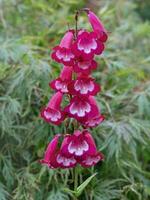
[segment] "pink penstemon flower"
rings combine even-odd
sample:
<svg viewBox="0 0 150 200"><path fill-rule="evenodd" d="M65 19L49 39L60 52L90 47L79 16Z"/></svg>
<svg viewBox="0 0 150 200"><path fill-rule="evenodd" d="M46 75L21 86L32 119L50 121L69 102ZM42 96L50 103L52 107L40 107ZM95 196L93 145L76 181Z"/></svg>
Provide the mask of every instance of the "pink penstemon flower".
<svg viewBox="0 0 150 200"><path fill-rule="evenodd" d="M65 119L73 118L73 124L80 124L81 128L78 126L74 126L74 132L72 133L57 134L49 144L45 152L44 158L40 162L46 165L50 168L62 168L62 169L74 167L79 164L83 167L90 167L96 165L100 161L104 160L103 154L97 150L95 142L91 134L87 128L92 128L99 125L104 120L104 116L102 114L94 96L101 90L100 86L91 75L91 72L97 68L97 63L94 59L95 55L100 55L105 50L104 42L107 40L108 34L102 23L94 13L88 9L83 9L86 13L93 30L92 33L84 29L77 30L68 30L65 34L58 46L54 47L51 55L52 59L59 63L63 64L63 67L59 77L49 83L49 86L56 92L49 101L47 106L42 109L41 116L46 122L56 125L60 125ZM63 105L63 101L67 99L68 101Z"/></svg>
<svg viewBox="0 0 150 200"><path fill-rule="evenodd" d="M77 57L73 65L73 69L75 73L81 73L87 75L88 75L92 72L91 71L96 69L97 68L97 64L95 60L91 59L93 60L85 60L80 56L81 57Z"/></svg>
<svg viewBox="0 0 150 200"><path fill-rule="evenodd" d="M72 135L66 135L65 138L62 143L60 150L64 156L70 157L75 160L76 160L76 163L86 167L90 167L94 165L99 162L99 161L104 159L103 155L102 153L97 151L96 147L95 142L91 134L86 130L85 129L82 133L80 130L76 130Z"/></svg>
<svg viewBox="0 0 150 200"><path fill-rule="evenodd" d="M59 165L56 160L56 156L58 149L58 141L60 137L60 134L57 134L48 145L46 150L45 153L44 157L41 161L40 159L40 163L46 165L50 168L57 168Z"/></svg>
<svg viewBox="0 0 150 200"><path fill-rule="evenodd" d="M70 94L74 95L89 96L91 95L94 96L100 91L100 85L95 82L93 78L85 76L80 75L77 79L72 81L69 85L69 90Z"/></svg>
<svg viewBox="0 0 150 200"><path fill-rule="evenodd" d="M48 145L46 150L45 153L44 157L41 161L40 159L40 163L45 165L52 169L54 169L59 167L64 168L70 168L75 166L77 162L78 161L74 158L75 157L71 155L67 156L60 151L60 147L58 146L59 140L61 136L60 134L57 134Z"/></svg>
<svg viewBox="0 0 150 200"><path fill-rule="evenodd" d="M101 114L100 110L94 97L92 96L89 97L89 102L93 105L95 105L95 113L92 113L91 116L86 118L84 121L84 119L80 122L82 123L84 127L95 127L97 126L104 121L105 117Z"/></svg>
<svg viewBox="0 0 150 200"><path fill-rule="evenodd" d="M64 112L61 109L61 104L63 96L64 95L60 92L57 92L57 93L53 95L48 104L45 108L43 108L41 112L41 116L46 122L56 124L54 125L58 125L64 120L65 116Z"/></svg>
<svg viewBox="0 0 150 200"><path fill-rule="evenodd" d="M86 155L85 158L80 160L79 162L82 167L91 167L95 165L100 161L103 161L104 159L104 155L100 152L96 152L95 154L91 155Z"/></svg>
<svg viewBox="0 0 150 200"><path fill-rule="evenodd" d="M89 151L84 155L83 155L80 157L78 159L79 164L84 167L89 167L93 166L99 162L100 161L104 159L104 157L102 153L98 151L97 150L96 145L94 139L93 139L91 134L86 130L81 134L84 134L86 138L86 140L89 145Z"/></svg>
<svg viewBox="0 0 150 200"><path fill-rule="evenodd" d="M53 52L51 56L53 60L54 59L57 62L61 63L65 65L69 65L68 66L72 65L75 57L73 53L71 48L70 48L72 40L73 40L73 33L72 31L68 31L64 36L61 41L59 45L60 46L57 46L53 48Z"/></svg>
<svg viewBox="0 0 150 200"><path fill-rule="evenodd" d="M72 78L72 72L73 70L71 66L70 67L66 66L64 66L61 72L60 77L50 82L49 85L51 88L57 91L59 91L63 93L67 93L69 92L68 89L68 84L71 82Z"/></svg>
<svg viewBox="0 0 150 200"><path fill-rule="evenodd" d="M88 12L88 18L90 23L93 28L93 30L97 35L99 40L103 42L107 42L106 41L108 37L107 31L106 30L104 26L100 20L92 11L88 11L87 14Z"/></svg>
<svg viewBox="0 0 150 200"><path fill-rule="evenodd" d="M84 60L89 60L93 58L94 56L94 54L99 55L103 52L104 48L104 44L101 41L97 40L97 34L93 32L89 32L85 31L80 34L79 34L77 39L72 46L72 50L73 52L76 56L80 56L83 57Z"/></svg>
<svg viewBox="0 0 150 200"><path fill-rule="evenodd" d="M61 151L65 153L63 154L70 155L74 155L77 159L82 157L86 155L87 154L91 155L96 152L96 147L94 142L93 139L90 134L86 131L81 132L80 130L76 130L73 134L74 135L67 135L62 146L62 147Z"/></svg>
<svg viewBox="0 0 150 200"><path fill-rule="evenodd" d="M82 120L84 118L90 117L92 115L96 112L96 106L92 104L89 100L89 98L78 96L74 96L71 100L69 105L65 107L65 111L68 115L69 116L76 119L76 120L80 122L80 120Z"/></svg>

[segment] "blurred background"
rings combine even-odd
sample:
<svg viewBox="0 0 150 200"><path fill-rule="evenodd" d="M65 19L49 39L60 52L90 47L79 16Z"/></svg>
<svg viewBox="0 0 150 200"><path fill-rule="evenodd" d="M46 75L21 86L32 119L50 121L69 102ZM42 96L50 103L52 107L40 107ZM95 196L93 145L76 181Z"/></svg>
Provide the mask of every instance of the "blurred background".
<svg viewBox="0 0 150 200"><path fill-rule="evenodd" d="M70 27L74 28L74 14L76 10L85 7L91 8L100 18L109 32L109 37L104 54L96 58L98 63L98 67L93 76L102 87L102 91L97 97L102 112L106 118L105 122L91 131L99 149L105 154L105 161L94 168L86 169L80 169L80 179L79 184L96 171L98 175L93 179L79 198L79 200L146 200L150 199L150 71L149 64L150 58L149 54L150 50L150 1L148 0L71 0L0 0L0 90L1 94L0 101L1 108L0 117L0 200L67 200L72 199L69 194L65 192L64 188L72 188L73 182L72 170L50 170L40 165L37 160L42 158L45 147L54 134L63 132L65 126L55 126L49 125L39 118L40 109L47 103L53 92L48 85L50 81L58 76L62 66L52 61L49 55L53 46L57 45L66 30ZM79 26L92 30L84 13L79 18Z"/></svg>

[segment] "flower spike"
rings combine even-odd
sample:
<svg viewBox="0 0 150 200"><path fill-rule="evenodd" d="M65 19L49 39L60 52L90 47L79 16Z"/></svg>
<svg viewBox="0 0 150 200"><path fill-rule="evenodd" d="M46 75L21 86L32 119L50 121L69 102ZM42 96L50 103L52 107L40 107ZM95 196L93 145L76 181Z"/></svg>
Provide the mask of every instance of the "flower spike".
<svg viewBox="0 0 150 200"><path fill-rule="evenodd" d="M67 124L73 121L73 126L74 132L70 134L66 133L62 135L57 134L48 145L43 158L40 162L52 169L59 168L63 169L75 167L79 164L83 167L92 167L104 159L103 154L97 150L95 142L91 134L86 128L92 128L99 125L104 119L104 117L101 113L95 98L97 94L101 89L100 85L96 83L94 78L92 77L91 72L97 68L97 63L94 57L103 53L105 47L104 43L108 37L107 32L99 18L91 11L87 8L84 8L76 12L75 18L76 22L76 26L75 30L68 30L61 40L59 45L53 48L51 58L55 61L62 64L63 66L59 76L54 80L49 83L49 86L56 92L49 101L46 107L41 110L41 117L47 122L59 126L65 118L74 118L70 120L66 120ZM82 28L78 30L77 24L78 16L82 11L86 12L93 30L90 32ZM65 97L66 103L64 101L64 108L61 107L63 96ZM66 125L67 132L70 127ZM82 127L82 131L78 129Z"/></svg>

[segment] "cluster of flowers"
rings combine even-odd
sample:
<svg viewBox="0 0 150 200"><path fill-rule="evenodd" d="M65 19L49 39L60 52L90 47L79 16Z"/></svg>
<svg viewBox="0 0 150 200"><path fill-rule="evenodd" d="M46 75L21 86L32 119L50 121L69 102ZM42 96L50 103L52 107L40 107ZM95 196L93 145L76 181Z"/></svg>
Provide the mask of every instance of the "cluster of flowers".
<svg viewBox="0 0 150 200"><path fill-rule="evenodd" d="M94 96L100 91L100 87L91 76L91 71L97 68L97 64L93 57L96 55L100 55L104 49L104 44L106 41L108 36L106 31L100 20L98 18L94 13L87 9L86 10L87 15L93 30L91 33L85 30L68 30L62 39L59 45L53 48L52 59L59 63L63 64L63 68L59 77L51 82L50 82L49 86L56 91L56 92L50 100L47 106L41 111L41 116L46 122L58 125L68 117L76 120L85 128L81 131L77 130L72 134L66 134L62 136L58 133L49 144L45 153L44 159L40 162L51 168L67 168L74 167L78 163L84 167L89 167L94 165L104 158L103 157L102 153L97 151L95 143L90 133L85 129L87 128L94 127L100 124L105 119L101 114ZM62 109L61 104L65 93L69 98L70 102L66 107Z"/></svg>

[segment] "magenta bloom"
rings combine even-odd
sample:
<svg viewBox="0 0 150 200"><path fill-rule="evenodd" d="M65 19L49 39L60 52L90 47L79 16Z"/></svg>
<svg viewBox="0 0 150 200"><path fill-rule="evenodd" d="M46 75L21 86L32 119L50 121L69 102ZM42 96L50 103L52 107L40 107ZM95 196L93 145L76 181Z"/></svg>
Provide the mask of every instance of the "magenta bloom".
<svg viewBox="0 0 150 200"><path fill-rule="evenodd" d="M54 169L55 168L68 168L75 167L75 166L77 162L75 158L73 157L75 156L70 156L70 155L68 156L64 155L60 152L60 148L58 147L58 143L61 135L59 134L57 134L52 140L49 144L45 152L44 159L40 160L40 164L41 163L49 167L50 168Z"/></svg>
<svg viewBox="0 0 150 200"><path fill-rule="evenodd" d="M66 66L64 66L59 78L56 79L49 83L50 87L55 90L58 91L62 92L63 93L68 93L68 84L71 82L72 78L72 70L73 70L71 66L70 67Z"/></svg>
<svg viewBox="0 0 150 200"><path fill-rule="evenodd" d="M89 60L93 58L94 56L94 54L99 55L103 52L104 48L104 44L98 40L97 39L97 34L93 32L87 32L86 31L82 32L82 33L78 35L77 39L72 46L72 49L74 53L77 57L81 56L84 60Z"/></svg>
<svg viewBox="0 0 150 200"><path fill-rule="evenodd" d="M74 64L73 63L75 57L70 47L72 42L73 37L73 33L72 31L68 31L63 38L60 43L60 45L53 48L53 52L51 56L54 60L60 63L64 63L62 64L67 65L69 66Z"/></svg>
<svg viewBox="0 0 150 200"><path fill-rule="evenodd" d="M44 157L41 161L40 159L40 163L47 165L49 168L58 168L59 166L59 165L56 160L56 157L58 149L58 141L60 137L60 134L59 134L55 135L55 136L49 144L45 152Z"/></svg>
<svg viewBox="0 0 150 200"><path fill-rule="evenodd" d="M76 166L77 162L77 160L73 157L75 156L69 156L71 155L67 156L60 152L58 153L56 158L57 162L58 163L60 168L71 168Z"/></svg>
<svg viewBox="0 0 150 200"><path fill-rule="evenodd" d="M82 124L86 127L93 127L97 126L104 121L105 117L104 119L104 116L99 114L99 115L94 116L96 117L93 116L90 120L90 118Z"/></svg>
<svg viewBox="0 0 150 200"><path fill-rule="evenodd" d="M92 60L83 60L83 58L80 58L74 63L73 68L76 73L80 73L85 74L87 75L91 73L91 71L97 68L97 64L96 61Z"/></svg>
<svg viewBox="0 0 150 200"><path fill-rule="evenodd" d="M41 116L46 122L56 124L54 125L58 125L64 120L65 116L64 113L61 109L60 107L62 100L63 94L61 92L57 92L57 93L53 95L53 96L50 100L47 107L44 108L41 113Z"/></svg>
<svg viewBox="0 0 150 200"><path fill-rule="evenodd" d="M97 126L101 123L102 123L104 119L105 119L103 115L101 115L100 110L98 106L94 97L90 96L89 99L90 102L93 106L94 104L96 108L95 113L92 114L92 112L89 118L88 116L87 118L82 120L81 123L86 127L93 127Z"/></svg>
<svg viewBox="0 0 150 200"><path fill-rule="evenodd" d="M91 23L93 30L97 35L98 39L103 42L104 42L106 41L108 37L107 32L99 18L91 11L88 11L88 16L90 24Z"/></svg>
<svg viewBox="0 0 150 200"><path fill-rule="evenodd" d="M78 162L84 167L91 167L95 165L100 161L104 160L104 157L102 153L100 152L96 152L95 154L91 155L86 155L84 159L82 161L82 159Z"/></svg>
<svg viewBox="0 0 150 200"><path fill-rule="evenodd" d="M64 140L63 141L60 151L65 155L69 157L70 156L75 157L73 158L77 160L77 164L78 163L85 167L90 167L96 164L101 160L103 160L103 157L101 153L97 151L96 146L94 140L89 132L85 130L86 131L81 132L80 130L76 130L73 135L66 135Z"/></svg>
<svg viewBox="0 0 150 200"><path fill-rule="evenodd" d="M69 156L70 155L75 156L75 158L78 158L87 154L91 155L96 152L96 147L93 139L90 134L86 131L82 132L78 130L76 130L73 135L66 135L66 136L62 144L61 150L64 154L65 155Z"/></svg>
<svg viewBox="0 0 150 200"><path fill-rule="evenodd" d="M88 117L90 118L90 115L93 115L96 111L96 106L90 103L89 99L87 98L83 98L82 96L82 98L78 96L76 96L72 98L70 103L65 109L65 110L69 116L74 118L78 120L79 122L82 119L84 119Z"/></svg>
<svg viewBox="0 0 150 200"><path fill-rule="evenodd" d="M95 96L100 90L100 85L96 83L95 83L93 78L85 77L81 77L83 76L79 77L75 80L70 83L69 88L69 92L73 95L77 95L88 96L90 95Z"/></svg>

